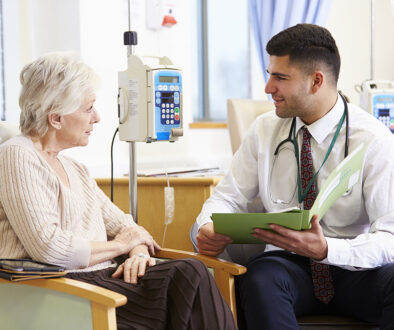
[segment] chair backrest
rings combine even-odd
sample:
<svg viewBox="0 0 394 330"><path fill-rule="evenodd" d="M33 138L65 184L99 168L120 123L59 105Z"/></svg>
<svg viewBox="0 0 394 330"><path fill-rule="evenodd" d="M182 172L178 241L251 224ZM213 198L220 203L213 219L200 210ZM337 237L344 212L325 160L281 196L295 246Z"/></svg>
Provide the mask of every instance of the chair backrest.
<svg viewBox="0 0 394 330"><path fill-rule="evenodd" d="M227 102L228 126L230 137L232 152L235 153L241 143L244 136L249 127L258 116L264 113L269 111L274 110L274 104L269 101L246 99L228 99Z"/></svg>
<svg viewBox="0 0 394 330"><path fill-rule="evenodd" d="M18 126L9 122L4 121L0 121L0 144L4 142L10 138L19 134L20 134L20 132Z"/></svg>
<svg viewBox="0 0 394 330"><path fill-rule="evenodd" d="M39 279L17 282L13 282L0 278L0 318L1 322L0 329L22 330L27 329L33 330L52 329L61 330L76 329L81 330L85 329L94 330L116 330L117 326L115 308L125 304L128 300L124 295L90 284L66 278Z"/></svg>

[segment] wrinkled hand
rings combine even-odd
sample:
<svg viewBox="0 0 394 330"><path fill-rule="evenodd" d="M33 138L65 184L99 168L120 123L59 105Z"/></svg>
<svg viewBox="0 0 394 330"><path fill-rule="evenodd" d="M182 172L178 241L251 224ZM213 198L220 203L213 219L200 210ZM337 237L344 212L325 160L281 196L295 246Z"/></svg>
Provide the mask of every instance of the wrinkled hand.
<svg viewBox="0 0 394 330"><path fill-rule="evenodd" d="M270 231L256 228L254 231L253 236L265 242L295 253L304 256L318 260L321 260L327 257L328 249L327 242L323 234L322 229L318 220L318 215L313 215L311 222L311 228L303 231L292 230L275 224L270 224L270 228L274 231Z"/></svg>
<svg viewBox="0 0 394 330"><path fill-rule="evenodd" d="M123 273L124 282L136 284L138 282L138 278L143 277L145 273L147 267L154 266L156 263L155 259L150 257L142 257L137 255L133 255L133 256L125 260L125 262L120 265L117 269L112 275L113 278L120 278Z"/></svg>
<svg viewBox="0 0 394 330"><path fill-rule="evenodd" d="M160 247L155 241L149 233L143 227L139 226L132 227L128 227L123 229L115 236L114 240L121 244L124 249L122 253L128 253L137 246L142 244L146 245L149 251L150 255L154 255L156 250L160 250Z"/></svg>
<svg viewBox="0 0 394 330"><path fill-rule="evenodd" d="M201 227L196 237L197 241L197 246L200 253L205 255L216 256L224 251L227 245L231 243L232 241L230 237L214 232L214 227L212 222L209 222Z"/></svg>

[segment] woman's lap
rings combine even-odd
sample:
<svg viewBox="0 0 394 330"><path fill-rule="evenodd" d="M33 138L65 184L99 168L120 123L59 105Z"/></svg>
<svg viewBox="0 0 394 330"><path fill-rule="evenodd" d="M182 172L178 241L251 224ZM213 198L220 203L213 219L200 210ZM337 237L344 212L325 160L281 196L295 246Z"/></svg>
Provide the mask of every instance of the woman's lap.
<svg viewBox="0 0 394 330"><path fill-rule="evenodd" d="M231 329L235 328L231 312L221 296L212 277L206 268L200 261L192 259L174 260L160 263L155 266L148 268L144 277L139 280L137 285L124 282L122 278L116 280L110 276L116 269L112 268L91 272L69 273L67 277L97 285L125 295L128 300L127 304L116 309L118 329L186 329L205 329L214 327L216 329Z"/></svg>

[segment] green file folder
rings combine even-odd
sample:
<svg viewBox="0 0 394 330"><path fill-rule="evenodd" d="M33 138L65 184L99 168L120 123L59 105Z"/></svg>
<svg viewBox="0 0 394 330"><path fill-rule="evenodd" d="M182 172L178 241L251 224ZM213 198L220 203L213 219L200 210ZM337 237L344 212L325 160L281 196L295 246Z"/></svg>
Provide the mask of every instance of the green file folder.
<svg viewBox="0 0 394 330"><path fill-rule="evenodd" d="M310 228L310 221L313 215L318 214L320 220L333 203L353 186L360 181L365 151L365 144L362 143L338 165L330 174L324 183L311 209L307 210L294 209L286 212L270 213L213 213L211 219L213 220L215 232L224 234L230 236L235 244L252 243L264 243L251 235L254 228L269 229L269 224L273 223L296 230L304 230Z"/></svg>

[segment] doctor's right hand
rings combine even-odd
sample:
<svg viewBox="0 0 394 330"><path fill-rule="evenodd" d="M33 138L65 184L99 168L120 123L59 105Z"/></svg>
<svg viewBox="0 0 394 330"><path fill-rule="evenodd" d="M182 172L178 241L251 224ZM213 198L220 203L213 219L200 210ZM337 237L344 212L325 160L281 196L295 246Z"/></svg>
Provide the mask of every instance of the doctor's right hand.
<svg viewBox="0 0 394 330"><path fill-rule="evenodd" d="M226 248L228 244L232 243L231 238L225 235L214 232L214 227L212 222L208 222L210 223L205 224L200 228L196 238L197 240L197 245L199 253L211 256L216 256L223 252L225 248Z"/></svg>

